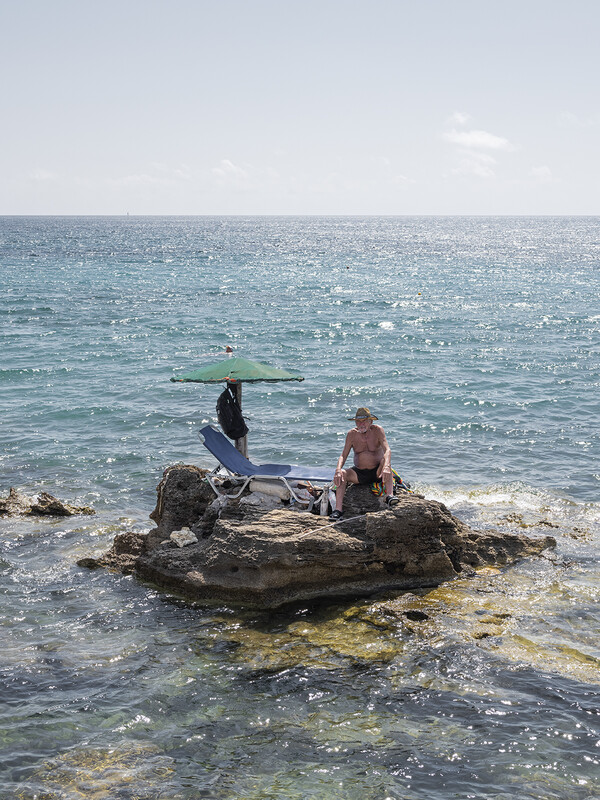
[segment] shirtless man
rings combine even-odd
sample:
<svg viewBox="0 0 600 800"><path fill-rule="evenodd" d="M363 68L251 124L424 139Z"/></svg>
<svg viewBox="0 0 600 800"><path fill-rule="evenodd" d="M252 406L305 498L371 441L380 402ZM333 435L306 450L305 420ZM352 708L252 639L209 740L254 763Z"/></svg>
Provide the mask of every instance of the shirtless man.
<svg viewBox="0 0 600 800"><path fill-rule="evenodd" d="M391 452L383 428L372 423L379 418L370 413L369 409L362 407L357 410L355 417L349 419L355 421L356 427L348 432L342 453L338 461L334 479L336 490L336 508L329 517L337 521L342 515L343 500L348 483L355 484L370 484L382 478L384 484L386 504L390 506L398 504L398 499L393 496L393 474L391 468ZM352 448L354 452L354 468L343 469L344 464Z"/></svg>

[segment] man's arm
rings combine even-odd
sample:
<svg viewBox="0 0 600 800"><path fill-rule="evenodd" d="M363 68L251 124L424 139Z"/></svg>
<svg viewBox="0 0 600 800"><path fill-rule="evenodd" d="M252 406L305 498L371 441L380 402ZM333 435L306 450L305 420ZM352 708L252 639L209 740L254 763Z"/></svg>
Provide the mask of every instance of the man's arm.
<svg viewBox="0 0 600 800"><path fill-rule="evenodd" d="M346 436L345 444L341 455L338 460L334 477L334 483L338 487L341 479L341 473L345 462L351 450L353 445L352 438L352 430Z"/></svg>
<svg viewBox="0 0 600 800"><path fill-rule="evenodd" d="M383 428L381 427L380 444L384 452L382 460L378 469L378 476L384 478L391 475L391 450L387 441Z"/></svg>

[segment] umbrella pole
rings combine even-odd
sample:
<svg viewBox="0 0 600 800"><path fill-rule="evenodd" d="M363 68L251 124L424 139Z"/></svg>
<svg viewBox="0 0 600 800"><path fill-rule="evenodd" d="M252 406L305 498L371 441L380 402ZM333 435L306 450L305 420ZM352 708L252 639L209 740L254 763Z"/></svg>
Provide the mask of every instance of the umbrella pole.
<svg viewBox="0 0 600 800"><path fill-rule="evenodd" d="M235 383L231 382L227 382L231 391L235 394L240 410L242 409L242 381L236 381ZM247 436L235 440L235 446L242 455L247 458L248 457Z"/></svg>

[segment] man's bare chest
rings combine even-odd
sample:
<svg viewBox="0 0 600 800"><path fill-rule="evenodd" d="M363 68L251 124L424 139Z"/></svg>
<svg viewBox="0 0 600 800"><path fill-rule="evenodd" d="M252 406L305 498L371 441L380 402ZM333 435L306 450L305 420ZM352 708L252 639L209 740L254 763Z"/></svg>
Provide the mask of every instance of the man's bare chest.
<svg viewBox="0 0 600 800"><path fill-rule="evenodd" d="M355 453L370 452L376 453L380 448L379 437L374 433L369 433L365 435L361 434L356 434L353 441L353 445Z"/></svg>

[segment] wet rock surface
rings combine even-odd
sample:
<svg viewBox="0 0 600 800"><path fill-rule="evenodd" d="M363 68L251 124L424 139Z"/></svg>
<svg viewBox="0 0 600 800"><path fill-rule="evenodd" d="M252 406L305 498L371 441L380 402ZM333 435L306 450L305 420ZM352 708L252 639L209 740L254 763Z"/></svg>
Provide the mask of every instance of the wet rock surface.
<svg viewBox="0 0 600 800"><path fill-rule="evenodd" d="M8 497L0 498L0 516L58 516L91 515L96 512L91 507L70 505L45 492L41 492L35 496L29 496L21 493L11 486Z"/></svg>
<svg viewBox="0 0 600 800"><path fill-rule="evenodd" d="M127 572L190 597L274 607L290 602L320 597L363 595L389 590L403 590L431 587L487 565L503 566L528 556L537 555L556 544L552 537L531 538L519 533L474 530L452 515L442 503L407 493L399 495L399 504L390 510L366 487L352 486L346 495L343 520L333 524L328 518L284 507L262 509L241 499L222 505L204 479L205 472L191 465L167 468L158 487L158 503L151 516L158 526L146 535L133 533L116 536L112 550L99 559L82 559L81 566L106 566ZM188 527L199 541L180 548L170 538L171 533Z"/></svg>
<svg viewBox="0 0 600 800"><path fill-rule="evenodd" d="M78 566L94 569L102 567L119 571L125 574L130 574L134 572L137 559L141 555L145 548L147 540L147 535L139 532L125 532L115 536L111 549L99 558L83 558L77 561Z"/></svg>

